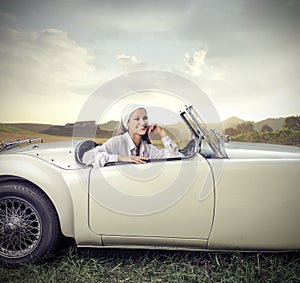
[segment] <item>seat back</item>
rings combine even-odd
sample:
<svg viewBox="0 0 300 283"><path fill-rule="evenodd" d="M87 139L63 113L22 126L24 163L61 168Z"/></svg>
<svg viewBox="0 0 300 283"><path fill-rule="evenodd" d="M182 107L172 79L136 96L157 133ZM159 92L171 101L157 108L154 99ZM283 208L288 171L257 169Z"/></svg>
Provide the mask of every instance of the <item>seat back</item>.
<svg viewBox="0 0 300 283"><path fill-rule="evenodd" d="M75 158L78 163L83 164L84 164L82 160L84 153L97 146L97 143L93 141L89 140L84 140L80 142L79 142L76 147L75 150Z"/></svg>

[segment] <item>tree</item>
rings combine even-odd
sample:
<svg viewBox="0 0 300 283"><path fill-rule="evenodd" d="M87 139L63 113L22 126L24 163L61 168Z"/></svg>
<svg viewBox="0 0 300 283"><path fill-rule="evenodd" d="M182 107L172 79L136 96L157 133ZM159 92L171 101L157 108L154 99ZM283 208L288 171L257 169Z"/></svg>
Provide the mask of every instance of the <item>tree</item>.
<svg viewBox="0 0 300 283"><path fill-rule="evenodd" d="M283 128L287 128L295 130L300 130L300 116L291 116L286 118L285 117L285 121L283 125Z"/></svg>
<svg viewBox="0 0 300 283"><path fill-rule="evenodd" d="M236 128L238 132L238 133L242 133L243 135L243 133L252 132L254 131L254 123L252 122L243 122L245 123L238 124Z"/></svg>
<svg viewBox="0 0 300 283"><path fill-rule="evenodd" d="M261 129L262 132L272 132L273 131L272 127L268 126L270 125L264 124Z"/></svg>
<svg viewBox="0 0 300 283"><path fill-rule="evenodd" d="M230 136L234 136L240 133L235 129L231 127L229 128L225 129L225 134L229 135Z"/></svg>

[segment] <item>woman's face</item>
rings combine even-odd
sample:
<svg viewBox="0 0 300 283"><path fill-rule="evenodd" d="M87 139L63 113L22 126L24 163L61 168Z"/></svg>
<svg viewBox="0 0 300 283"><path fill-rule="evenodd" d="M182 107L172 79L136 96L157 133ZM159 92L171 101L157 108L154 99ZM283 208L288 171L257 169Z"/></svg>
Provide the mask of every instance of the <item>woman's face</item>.
<svg viewBox="0 0 300 283"><path fill-rule="evenodd" d="M146 113L145 109L140 108L142 109L137 109L137 110L133 112L129 119L128 126L128 128L129 134L133 135L134 134L143 135L147 132L148 122L147 111Z"/></svg>

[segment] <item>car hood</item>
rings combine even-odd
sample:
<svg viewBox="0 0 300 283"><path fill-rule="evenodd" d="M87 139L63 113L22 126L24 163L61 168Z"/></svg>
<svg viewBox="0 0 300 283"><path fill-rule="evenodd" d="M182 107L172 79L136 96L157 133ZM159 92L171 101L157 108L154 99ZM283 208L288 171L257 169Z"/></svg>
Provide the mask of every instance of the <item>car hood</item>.
<svg viewBox="0 0 300 283"><path fill-rule="evenodd" d="M75 152L76 146L81 140L68 140L66 141L53 142L45 143L35 143L25 146L16 147L11 149L6 150L1 152L1 155L10 154L14 154L29 155L43 160L54 165L64 169L75 169L81 167L75 160Z"/></svg>
<svg viewBox="0 0 300 283"><path fill-rule="evenodd" d="M300 147L280 145L268 144L251 143L243 142L231 142L225 145L225 146L229 159L300 159Z"/></svg>

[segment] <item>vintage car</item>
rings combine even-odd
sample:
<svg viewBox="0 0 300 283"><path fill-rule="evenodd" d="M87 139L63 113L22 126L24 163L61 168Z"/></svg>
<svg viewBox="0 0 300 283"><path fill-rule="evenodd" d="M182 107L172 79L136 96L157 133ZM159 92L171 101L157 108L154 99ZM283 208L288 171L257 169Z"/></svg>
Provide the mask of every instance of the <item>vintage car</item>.
<svg viewBox="0 0 300 283"><path fill-rule="evenodd" d="M63 142L43 143L31 143L17 147L22 141L3 144L3 149L0 155L0 261L9 265L16 265L45 258L55 247L61 236L73 238L78 247L117 247L203 250L282 251L300 249L300 149L296 147L224 142L229 139L208 128L192 106L188 106L180 114L191 134L185 147L181 149L182 157L151 160L146 164L136 165L129 163L110 163L100 169L83 164L81 160L84 152L96 146L93 140L72 140Z"/></svg>

